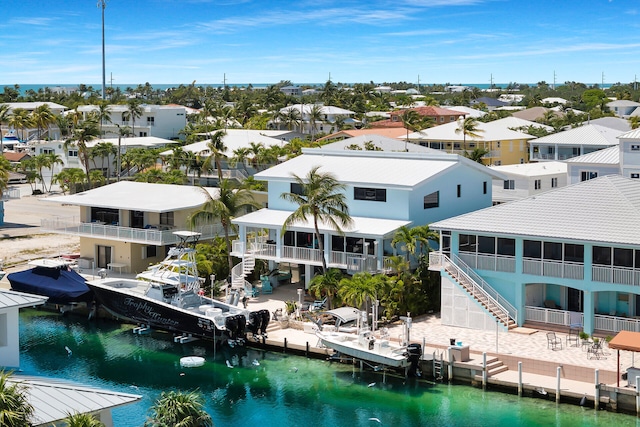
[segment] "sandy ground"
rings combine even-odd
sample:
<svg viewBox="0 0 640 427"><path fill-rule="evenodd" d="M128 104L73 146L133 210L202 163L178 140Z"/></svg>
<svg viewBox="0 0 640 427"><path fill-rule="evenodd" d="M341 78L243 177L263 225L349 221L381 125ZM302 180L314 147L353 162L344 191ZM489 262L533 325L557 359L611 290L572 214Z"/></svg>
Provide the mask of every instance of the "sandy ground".
<svg viewBox="0 0 640 427"><path fill-rule="evenodd" d="M56 257L65 254L79 253L79 237L53 234L32 234L23 236L10 238L4 238L0 240L0 257L9 271L12 266L18 266L34 259L41 258Z"/></svg>

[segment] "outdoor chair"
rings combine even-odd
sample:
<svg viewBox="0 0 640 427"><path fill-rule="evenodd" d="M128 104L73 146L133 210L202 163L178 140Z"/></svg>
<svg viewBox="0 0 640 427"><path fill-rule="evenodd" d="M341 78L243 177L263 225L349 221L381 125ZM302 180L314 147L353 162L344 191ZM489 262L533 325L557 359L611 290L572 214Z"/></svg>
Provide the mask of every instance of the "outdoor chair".
<svg viewBox="0 0 640 427"><path fill-rule="evenodd" d="M317 300L310 304L309 309L311 311L319 310L325 308L325 305L327 301L327 297L326 297L322 300Z"/></svg>
<svg viewBox="0 0 640 427"><path fill-rule="evenodd" d="M566 338L566 343L567 347L571 346L575 347L579 347L580 345L579 340L579 336L578 331L574 329L570 329L569 333Z"/></svg>
<svg viewBox="0 0 640 427"><path fill-rule="evenodd" d="M602 345L600 342L594 342L592 346L588 349L587 357L590 359L594 358L599 360L602 359L606 358L605 355Z"/></svg>
<svg viewBox="0 0 640 427"><path fill-rule="evenodd" d="M261 290L262 294L271 294L273 290L270 280L268 276L261 275L260 277L261 281Z"/></svg>
<svg viewBox="0 0 640 427"><path fill-rule="evenodd" d="M547 334L548 348L550 348L553 350L562 349L562 340L556 336L555 332L548 332Z"/></svg>

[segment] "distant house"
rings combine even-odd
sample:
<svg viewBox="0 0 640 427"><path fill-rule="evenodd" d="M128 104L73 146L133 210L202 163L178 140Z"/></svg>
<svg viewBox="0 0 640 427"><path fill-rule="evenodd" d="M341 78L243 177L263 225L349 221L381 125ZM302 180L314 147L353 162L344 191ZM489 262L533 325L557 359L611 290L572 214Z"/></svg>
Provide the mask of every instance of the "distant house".
<svg viewBox="0 0 640 427"><path fill-rule="evenodd" d="M292 96L301 96L302 94L302 90L300 87L296 86L285 86L280 88L280 92L284 93L285 95Z"/></svg>
<svg viewBox="0 0 640 427"><path fill-rule="evenodd" d="M344 150L303 149L302 155L256 174L256 179L268 181L268 207L232 220L239 228L239 239L233 243L233 255L249 262L257 258L270 261L270 268L275 268L278 263L298 263L306 287L322 262L321 255L314 237L314 226L310 218L291 225L283 232L283 223L297 207L280 196L284 193L299 191L292 174L303 177L315 166L320 166L319 173L330 172L346 187L344 193L353 223L340 233L327 224L319 224L323 241L325 261L328 266L345 270L350 274L362 271L384 271L387 260L395 251L391 244L394 234L403 226L425 225L437 220L491 205L491 178L502 179L503 175L461 156L437 152L433 153Z"/></svg>
<svg viewBox="0 0 640 427"><path fill-rule="evenodd" d="M12 165L16 165L20 163L21 161L26 160L31 158L31 155L27 152L22 151L24 152L6 152L2 153L3 157L9 161Z"/></svg>
<svg viewBox="0 0 640 427"><path fill-rule="evenodd" d="M625 178L618 175L608 175L523 199L433 223L430 227L441 232L441 250L430 254L429 269L440 271L442 292L441 320L443 324L476 329L509 329L515 326L542 325L546 328L582 328L588 334L612 335L621 330L640 330L640 180ZM468 289L479 290L472 297Z"/></svg>
<svg viewBox="0 0 640 427"><path fill-rule="evenodd" d="M502 101L495 98L487 97L479 97L479 98L471 100L470 103L471 106L482 104L486 105L487 109L491 111L497 108L507 106L511 104L508 102Z"/></svg>
<svg viewBox="0 0 640 427"><path fill-rule="evenodd" d="M313 132L320 133L330 133L338 131L338 121L346 128L353 128L361 125L360 121L354 117L356 112L333 106L327 106L320 104L295 104L280 109L280 113L285 115L292 110L297 110L299 119L297 123L293 125L291 130L295 130L299 129L303 134L309 134ZM290 124L285 122L282 118L270 121L270 125L278 129L286 129ZM311 112L315 105L320 106L320 118L316 120L315 124L311 123Z"/></svg>
<svg viewBox="0 0 640 427"><path fill-rule="evenodd" d="M465 113L449 109L432 106L426 106L424 107L419 107L403 110L399 110L390 112L390 117L388 121L380 121L371 123L371 128L386 127L403 127L404 125L401 117L408 111L414 111L422 117L428 117L433 119L433 125L439 125L454 122L460 118L465 116Z"/></svg>
<svg viewBox="0 0 640 427"><path fill-rule="evenodd" d="M414 143L401 140L397 138L390 138L375 134L364 134L330 143L319 147L320 150L332 151L339 150L352 150L356 151L361 150L399 152L406 152L430 153L434 154L439 152L437 151Z"/></svg>
<svg viewBox="0 0 640 427"><path fill-rule="evenodd" d="M530 121L538 121L544 118L546 113L551 110L550 108L538 106L534 107L528 108L522 110L513 112L511 116L518 118ZM565 113L559 112L555 112L556 117L563 117Z"/></svg>
<svg viewBox="0 0 640 427"><path fill-rule="evenodd" d="M640 114L640 103L635 101L627 100L617 100L609 102L605 105L616 114L616 116L623 118L628 118L632 116L636 112Z"/></svg>
<svg viewBox="0 0 640 427"><path fill-rule="evenodd" d="M366 128L364 129L348 129L339 131L318 139L319 142L334 141L366 135L375 135L390 138L394 138L406 135L406 129L402 128Z"/></svg>
<svg viewBox="0 0 640 427"><path fill-rule="evenodd" d="M447 110L448 109L460 112L464 114L465 118L468 117L479 118L485 116L487 113L483 111L465 106L461 106L460 105L456 106L447 106Z"/></svg>
<svg viewBox="0 0 640 427"><path fill-rule="evenodd" d="M176 244L179 240L172 232L189 229L187 222L189 215L200 208L211 198L218 197L219 189L165 184L152 184L142 182L122 181L83 192L78 194L40 199L42 202L57 203L79 206L78 216L67 218L55 218L41 220L41 229L48 232L80 236L80 256L79 265L83 268L109 268L115 265L120 269L133 273L144 271L149 265L160 262L166 255L169 246ZM202 224L192 230L202 233L201 240L211 239L223 233L220 224Z"/></svg>
<svg viewBox="0 0 640 427"><path fill-rule="evenodd" d="M598 125L588 124L557 133L538 138L530 141L530 151L529 156L531 161L551 161L565 160L586 154L616 145L618 145L618 138L623 132L618 130Z"/></svg>
<svg viewBox="0 0 640 427"><path fill-rule="evenodd" d="M496 121L487 123L479 122L477 128L477 136L472 137L457 131L460 125L456 122L445 124L409 134L409 140L428 147L450 153L464 155L479 147L488 151L482 159L483 164L490 165L498 165L524 163L528 161L528 147L527 142L535 137L519 131L511 130L506 122Z"/></svg>
<svg viewBox="0 0 640 427"><path fill-rule="evenodd" d="M489 166L494 170L500 172L506 176L506 180L493 180L493 205L521 199L545 192L556 188L560 188L567 185L567 164L563 162L542 162L538 163L529 163L498 166Z"/></svg>
<svg viewBox="0 0 640 427"><path fill-rule="evenodd" d="M40 139L56 139L60 138L60 132L57 126L51 126L45 129L38 130L37 127L32 125L32 126L16 131L16 133L22 141L32 141L37 140L39 134ZM15 109L23 109L31 113L37 108L42 106L47 105L53 114L59 116L63 114L67 107L53 102L11 102L7 103L3 103L9 106L8 114L12 114ZM11 129L3 123L1 126L3 136Z"/></svg>

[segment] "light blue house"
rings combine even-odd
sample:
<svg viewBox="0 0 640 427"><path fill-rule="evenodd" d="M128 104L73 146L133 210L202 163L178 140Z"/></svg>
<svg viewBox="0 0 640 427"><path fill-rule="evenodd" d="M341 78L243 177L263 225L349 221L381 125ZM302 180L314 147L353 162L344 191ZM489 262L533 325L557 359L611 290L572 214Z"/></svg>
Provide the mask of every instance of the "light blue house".
<svg viewBox="0 0 640 427"><path fill-rule="evenodd" d="M441 272L442 294L442 324L495 330L497 323L504 328L531 323L570 326L583 326L586 333L600 332L610 334L622 330L640 331L640 206L640 181L616 175L608 175L524 199L436 222L430 226L441 232L441 250L430 254L430 269Z"/></svg>
<svg viewBox="0 0 640 427"><path fill-rule="evenodd" d="M347 270L350 274L361 271L380 271L384 269L386 257L394 254L391 242L396 231L403 226L422 225L460 214L491 206L491 178L504 179L503 175L461 156L438 152L430 153L305 149L302 155L257 174L254 178L268 182L268 207L233 220L239 226L239 239L233 243L233 255L243 259L232 274L234 286L242 286L244 274L252 270L255 258L269 260L273 266L282 262L299 264L306 285L313 276L313 267L322 265L322 256L314 239L314 227L310 220L287 227L286 233L282 231L283 224L297 206L281 197L282 193L297 192L297 187L293 175L304 178L314 166L320 166L319 172L332 174L346 186L345 194L353 224L342 235L327 224L319 224L323 237L325 259L328 266Z"/></svg>

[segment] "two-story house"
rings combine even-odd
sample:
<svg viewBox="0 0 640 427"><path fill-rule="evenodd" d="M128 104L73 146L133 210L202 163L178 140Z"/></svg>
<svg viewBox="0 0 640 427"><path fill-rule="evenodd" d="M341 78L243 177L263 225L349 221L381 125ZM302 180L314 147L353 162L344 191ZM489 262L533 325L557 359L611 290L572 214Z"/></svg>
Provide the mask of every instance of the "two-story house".
<svg viewBox="0 0 640 427"><path fill-rule="evenodd" d="M425 106L421 107L417 107L404 110L397 110L389 113L389 119L370 123L372 128L378 128L401 127L405 126L402 120L403 115L408 111L414 111L422 117L432 119L435 126L447 123L455 122L459 119L464 117L467 113L450 109L433 106Z"/></svg>
<svg viewBox="0 0 640 427"><path fill-rule="evenodd" d="M280 197L284 193L294 193L300 190L292 175L304 178L313 167L320 166L319 173L332 173L345 187L344 192L353 224L340 233L328 224L319 224L325 250L324 255L327 266L343 269L352 274L361 271L380 271L384 269L386 256L395 254L390 242L398 229L404 226L424 225L447 217L491 206L491 178L503 179L502 175L461 156L443 153L391 152L376 151L304 149L302 155L257 174L255 179L268 181L268 207L237 218L233 222L239 226L239 239L233 243L233 254L246 262L257 258L271 261L272 266L281 262L298 264L303 271L305 288L314 273L313 268L322 265L321 253L315 240L312 218L289 226L283 232L283 224L298 206Z"/></svg>
<svg viewBox="0 0 640 427"><path fill-rule="evenodd" d="M529 155L531 161L562 161L616 145L619 143L617 137L623 133L622 131L604 126L592 124L588 124L532 140L529 145L530 152Z"/></svg>
<svg viewBox="0 0 640 427"><path fill-rule="evenodd" d="M505 329L513 326L540 323L550 326L583 327L587 333L599 332L609 334L622 330L640 331L640 256L640 181L615 175L608 175L524 199L436 222L430 226L441 232L441 249L430 254L430 269L440 271L442 290L441 308L443 324L482 329L495 329L497 324Z"/></svg>
<svg viewBox="0 0 640 427"><path fill-rule="evenodd" d="M493 180L493 204L504 203L524 198L562 187L567 186L567 164L563 162L535 162L530 163L495 166L490 166L494 170L502 173L508 177L504 180Z"/></svg>
<svg viewBox="0 0 640 427"><path fill-rule="evenodd" d="M158 263L165 258L168 246L176 244L179 240L172 232L192 228L188 227L188 217L210 199L218 196L220 189L164 184L152 184L140 182L122 181L83 192L78 194L40 199L44 202L65 204L78 206L80 211L78 217L45 219L41 221L41 230L49 232L80 236L80 263L82 268L114 268L131 273L145 271L150 264ZM201 240L207 240L223 234L219 224L204 224L192 230L202 233Z"/></svg>
<svg viewBox="0 0 640 427"><path fill-rule="evenodd" d="M321 104L295 104L280 109L280 114L284 117L292 110L297 111L297 119L295 124L289 123L283 117L273 120L270 124L278 129L285 129L289 126L293 125L291 130L300 130L302 134L321 133L330 133L339 130L338 122L342 121L342 126L349 128L360 126L360 121L355 118L355 112L353 111L333 106L328 106ZM315 123L312 123L311 112L314 107L320 107L320 117L315 118Z"/></svg>

